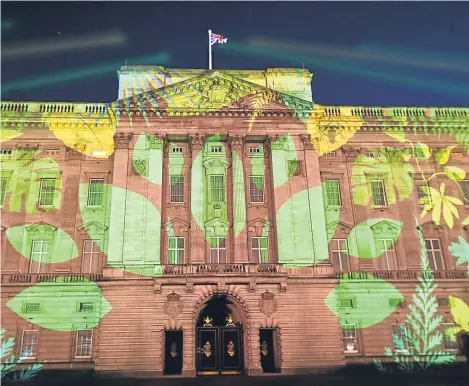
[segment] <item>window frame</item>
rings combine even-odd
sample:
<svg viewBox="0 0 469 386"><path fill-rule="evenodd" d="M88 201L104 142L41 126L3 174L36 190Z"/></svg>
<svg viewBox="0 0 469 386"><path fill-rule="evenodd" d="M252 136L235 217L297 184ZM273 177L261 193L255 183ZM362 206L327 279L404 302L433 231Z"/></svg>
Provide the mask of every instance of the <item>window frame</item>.
<svg viewBox="0 0 469 386"><path fill-rule="evenodd" d="M371 192L373 207L378 208L386 207L389 205L386 190L386 182L384 177L382 178L370 178L369 180L369 184ZM373 183L375 182L380 182L382 189L383 198L384 204L376 204L375 200L375 196L373 188Z"/></svg>
<svg viewBox="0 0 469 386"><path fill-rule="evenodd" d="M93 263L95 258L98 259L98 266L99 264L100 250L99 245L95 240L91 239L84 239L82 245L82 256L81 273L96 273L98 272L93 272ZM85 272L84 268L85 260L85 255L88 255L87 254L91 255L90 258L90 262L89 271ZM85 251L85 245L87 242L91 242L91 251L89 252ZM94 246L97 246L97 251L94 250Z"/></svg>
<svg viewBox="0 0 469 386"><path fill-rule="evenodd" d="M424 239L428 257L429 258L429 262L430 268L434 271L438 271L437 265L435 260L435 256L434 252L437 251L439 252L440 256L441 271L445 270L445 266L444 257L443 253L441 240L436 238L431 238L427 239ZM433 246L433 241L437 241L438 243L438 249L434 249ZM430 243L431 248L429 249L427 246L427 241L431 242Z"/></svg>
<svg viewBox="0 0 469 386"><path fill-rule="evenodd" d="M209 241L210 245L210 263L213 264L227 264L227 237L215 236L214 237L210 237ZM217 251L217 262L213 262L212 255L212 251ZM220 262L220 251L224 251L225 253L225 257L224 262ZM220 247L220 240L222 240L223 238L225 246L224 247ZM212 240L216 240L216 245L214 248L212 245Z"/></svg>
<svg viewBox="0 0 469 386"><path fill-rule="evenodd" d="M445 351L455 352L459 352L460 348L459 347L456 329L456 325L453 323L442 323L441 325L443 332L442 330L443 340L443 346ZM456 347L449 348L447 347L447 343L448 341L446 332L448 328L452 328L454 330L454 334L455 338L454 345ZM450 342L452 342L451 339Z"/></svg>
<svg viewBox="0 0 469 386"><path fill-rule="evenodd" d="M7 195L9 178L6 176L1 176L0 179L0 208L3 208L5 203L6 197Z"/></svg>
<svg viewBox="0 0 469 386"><path fill-rule="evenodd" d="M325 190L326 206L329 207L338 208L342 206L340 180L339 178L329 178L324 181L325 185ZM334 203L332 205L329 201L330 196L329 193L332 193L337 194L337 198L338 204ZM328 182L329 184L331 182L337 182L337 191L331 192L329 190Z"/></svg>
<svg viewBox="0 0 469 386"><path fill-rule="evenodd" d="M348 246L347 239L336 238L332 238L331 241L332 245L331 246L331 256L332 264L334 268L338 268L337 267L335 263L334 252L338 252L339 254L339 271L342 272L349 272L350 270L350 262L348 252ZM343 270L343 263L342 259L344 253L347 264L347 270ZM336 246L340 247L339 241L344 243L341 245L345 244L345 249L335 249Z"/></svg>
<svg viewBox="0 0 469 386"><path fill-rule="evenodd" d="M265 180L264 176L256 175L252 175L250 176L249 177L249 193L250 203L255 204L261 204L265 203L265 197L264 193L265 189ZM262 180L262 188L260 188L260 189L256 187L256 182L253 181L257 178L263 179ZM254 201L253 198L258 198L261 197L262 201Z"/></svg>
<svg viewBox="0 0 469 386"><path fill-rule="evenodd" d="M343 351L346 354L356 354L360 352L360 347L358 329L357 324L352 323L348 323L341 326L341 337L342 341ZM346 345L346 343L345 339L354 339L355 341L355 349L353 350L349 350L347 349L348 341ZM344 332L350 332L348 331L353 331L355 335L351 336L344 336ZM344 328L344 326L353 326L353 329L351 328Z"/></svg>
<svg viewBox="0 0 469 386"><path fill-rule="evenodd" d="M185 237L179 236L168 236L168 265L181 265L185 264ZM175 262L171 262L170 260L170 256L172 251L174 251L176 260ZM178 247L178 240L179 240L182 239L183 243L183 247L181 248ZM175 247L171 249L171 239L174 239L175 243ZM179 251L182 251L182 262L179 262Z"/></svg>
<svg viewBox="0 0 469 386"><path fill-rule="evenodd" d="M18 358L23 360L30 359L36 359L37 357L37 351L39 339L39 330L37 329L24 329L26 330L22 330L22 336L20 348L20 352ZM27 352L25 348L24 350L25 340L25 333L29 333L27 332L34 332L36 336L36 342L28 343L33 346L34 346L34 353L33 351L34 356L23 356L23 353Z"/></svg>
<svg viewBox="0 0 469 386"><path fill-rule="evenodd" d="M226 192L225 191L225 175L221 174L215 174L209 176L210 201L210 203L215 204L224 204L226 200L225 197ZM221 177L221 182L220 186L215 186L214 188L214 181L219 177ZM215 200L214 197L214 192L218 192L216 198L222 197L221 198L221 200Z"/></svg>
<svg viewBox="0 0 469 386"><path fill-rule="evenodd" d="M39 193L38 202L38 206L41 207L47 208L54 207L55 196L55 192L57 187L57 181L58 179L54 177L46 177L40 179ZM54 184L51 190L52 191L44 191L43 188L43 183L46 181L51 181L49 180L54 180ZM51 195L47 198L51 199L51 203L49 204L43 204L42 201L44 192L45 193ZM51 186L46 187L51 189Z"/></svg>
<svg viewBox="0 0 469 386"><path fill-rule="evenodd" d="M269 259L269 253L268 236L255 236L251 237L251 258L253 263L256 264L267 264L270 262ZM258 257L257 262L254 256L254 251L258 251ZM257 240L259 246L255 248L253 244L254 240ZM261 240L265 240L266 247L261 247ZM263 261L264 257L262 253L264 250L266 254L266 261Z"/></svg>
<svg viewBox="0 0 469 386"><path fill-rule="evenodd" d="M185 176L181 174L182 175L170 175L169 182L169 202L172 204L184 204L185 202L185 191L184 193L185 185ZM178 181L173 184L173 178L178 178ZM174 201L173 198L179 198L182 200L180 201ZM179 191L174 192L173 189L177 190L176 187L181 190Z"/></svg>
<svg viewBox="0 0 469 386"><path fill-rule="evenodd" d="M80 359L88 358L92 358L93 342L94 333L93 329L78 329L77 328L75 337L76 341L75 346L75 358ZM79 337L79 332L91 332L91 336L89 344L89 355L78 355L78 351L79 347L81 347L86 346L88 342L84 342L86 343L84 344L79 345L80 342Z"/></svg>
<svg viewBox="0 0 469 386"><path fill-rule="evenodd" d="M409 346L407 340L407 326L403 323L394 323L396 324L392 324L392 328L391 329L392 335L393 347L396 353L407 355L409 355L410 351ZM404 331L404 337L403 342L405 346L405 349L400 349L396 348L395 340L394 336L395 332L394 328L396 327L400 327L400 331Z"/></svg>
<svg viewBox="0 0 469 386"><path fill-rule="evenodd" d="M48 246L47 252L45 252L46 256L46 260L48 260L51 246L51 240L32 240L31 243L30 259L29 270L29 274L38 274L42 273L41 268L44 263L47 264L48 262L44 262L43 257L44 252L42 251L45 242L49 245ZM41 246L41 250L39 251L40 257L40 261L34 260L33 257L33 253L37 253L38 252L34 252L34 247L36 243L42 243ZM33 263L34 264L38 264L38 268L37 271L39 272L32 272Z"/></svg>
<svg viewBox="0 0 469 386"><path fill-rule="evenodd" d="M103 207L104 203L104 199L105 191L104 187L105 183L105 179L103 178L90 178L88 182L88 183L87 203L86 207L91 208L99 208ZM91 192L92 182L93 181L103 181L101 182L103 183L98 185L102 185L102 191L100 192ZM101 202L97 204L90 204L90 199L92 194L96 194L101 195Z"/></svg>
<svg viewBox="0 0 469 386"><path fill-rule="evenodd" d="M397 270L397 253L394 239L381 237L376 239L377 246L379 254L378 261L377 261L379 269L392 270ZM390 268L390 261L388 257L388 252L393 252L393 268ZM380 261L386 261L386 268L379 268ZM389 249L387 245L388 240L392 249ZM384 245L384 250L383 248Z"/></svg>

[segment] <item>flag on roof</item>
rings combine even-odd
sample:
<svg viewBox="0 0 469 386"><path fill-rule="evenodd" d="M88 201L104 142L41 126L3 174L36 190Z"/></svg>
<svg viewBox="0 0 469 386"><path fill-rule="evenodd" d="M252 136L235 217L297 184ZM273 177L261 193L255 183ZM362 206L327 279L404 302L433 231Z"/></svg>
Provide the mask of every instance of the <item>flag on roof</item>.
<svg viewBox="0 0 469 386"><path fill-rule="evenodd" d="M226 43L227 43L227 38L225 38L221 35L215 34L210 31L210 45L213 45L217 43L221 44Z"/></svg>

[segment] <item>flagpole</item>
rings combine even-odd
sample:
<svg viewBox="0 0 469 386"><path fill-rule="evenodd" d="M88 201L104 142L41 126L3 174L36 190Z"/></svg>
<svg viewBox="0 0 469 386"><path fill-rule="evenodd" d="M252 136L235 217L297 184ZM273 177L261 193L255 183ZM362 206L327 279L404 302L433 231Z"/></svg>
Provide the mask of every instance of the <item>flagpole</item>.
<svg viewBox="0 0 469 386"><path fill-rule="evenodd" d="M211 34L211 30L208 30L209 40L209 70L212 70L212 60L211 43L211 39L210 41Z"/></svg>

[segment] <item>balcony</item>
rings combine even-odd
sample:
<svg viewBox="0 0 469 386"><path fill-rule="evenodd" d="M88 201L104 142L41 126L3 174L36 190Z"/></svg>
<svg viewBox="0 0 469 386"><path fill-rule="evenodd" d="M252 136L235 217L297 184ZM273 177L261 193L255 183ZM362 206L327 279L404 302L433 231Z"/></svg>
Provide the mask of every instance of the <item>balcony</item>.
<svg viewBox="0 0 469 386"><path fill-rule="evenodd" d="M1 274L1 284L24 284L49 283L81 283L87 281L100 281L104 279L102 274L34 274L28 274L15 273L11 274ZM57 280L62 277L64 279Z"/></svg>
<svg viewBox="0 0 469 386"><path fill-rule="evenodd" d="M372 275L377 278L385 280L416 280L424 274L421 270L378 270L374 271L336 272L337 279L349 279L364 280L368 278L368 275ZM457 270L459 271L428 271L427 274L431 275L435 279L445 279L449 280L462 279L468 279L469 277L467 271Z"/></svg>
<svg viewBox="0 0 469 386"><path fill-rule="evenodd" d="M164 275L232 275L287 275L286 271L282 265L276 264L190 264L188 265L165 265L163 271Z"/></svg>

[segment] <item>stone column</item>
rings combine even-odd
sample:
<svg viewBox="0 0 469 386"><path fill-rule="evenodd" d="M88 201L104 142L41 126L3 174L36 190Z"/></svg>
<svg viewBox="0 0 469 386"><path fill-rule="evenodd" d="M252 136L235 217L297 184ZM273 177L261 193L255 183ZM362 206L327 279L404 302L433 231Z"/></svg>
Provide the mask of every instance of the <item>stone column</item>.
<svg viewBox="0 0 469 386"><path fill-rule="evenodd" d="M192 161L191 171L190 192L191 227L190 238L190 260L189 258L190 263L203 263L205 259L205 246L204 229L202 228L204 225L205 187L203 181L204 181L202 159L202 149L204 145L204 137L197 134L190 136L190 142Z"/></svg>
<svg viewBox="0 0 469 386"><path fill-rule="evenodd" d="M107 259L106 266L118 268L123 266L123 257L125 218L125 197L114 190L111 194L111 209L109 225L109 235ZM132 137L130 134L119 133L114 136L114 143L115 149L114 154L113 177L113 186L123 189L127 189L127 175L129 159L129 147ZM104 273L106 276L106 269Z"/></svg>
<svg viewBox="0 0 469 386"><path fill-rule="evenodd" d="M243 159L243 153L245 138L238 135L229 137L229 144L231 151L233 202L233 215L232 222L233 220L234 239L233 241L234 263L246 263L249 261L246 223L246 192Z"/></svg>
<svg viewBox="0 0 469 386"><path fill-rule="evenodd" d="M315 263L329 259L326 225L324 198L322 193L320 172L318 156L312 145L310 135L301 135L300 138L303 145L305 157L305 165L309 203L310 218L312 219L311 223L314 251L314 261ZM318 190L311 188L319 186Z"/></svg>

